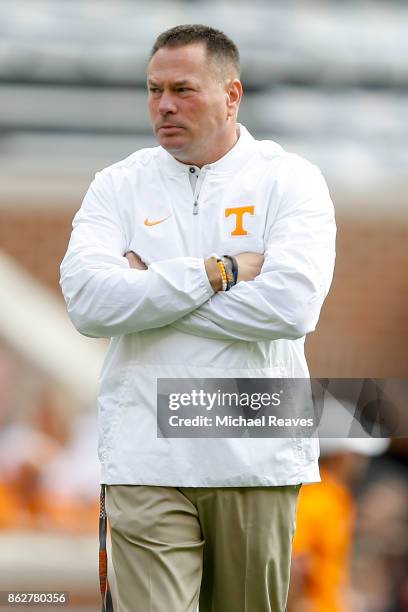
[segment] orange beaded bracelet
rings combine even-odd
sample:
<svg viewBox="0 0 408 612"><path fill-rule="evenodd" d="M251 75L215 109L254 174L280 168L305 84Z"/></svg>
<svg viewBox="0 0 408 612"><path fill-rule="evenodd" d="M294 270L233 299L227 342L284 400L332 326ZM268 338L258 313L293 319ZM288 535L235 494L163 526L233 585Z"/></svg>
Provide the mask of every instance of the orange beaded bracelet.
<svg viewBox="0 0 408 612"><path fill-rule="evenodd" d="M229 285L226 272L224 263L221 259L217 259L217 265L219 269L222 281L222 291L226 292L229 288Z"/></svg>

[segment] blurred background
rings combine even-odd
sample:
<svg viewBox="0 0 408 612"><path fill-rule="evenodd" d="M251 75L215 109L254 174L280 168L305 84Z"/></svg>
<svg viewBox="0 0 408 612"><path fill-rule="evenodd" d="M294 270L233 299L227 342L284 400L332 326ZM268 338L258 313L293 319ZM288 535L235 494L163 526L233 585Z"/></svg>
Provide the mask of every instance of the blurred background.
<svg viewBox="0 0 408 612"><path fill-rule="evenodd" d="M240 119L258 139L271 139L317 164L327 180L336 209L338 234L335 278L316 332L306 342L311 374L316 377L406 378L408 374L408 36L408 5L405 1L213 0L0 0L0 397L0 589L70 590L72 610L99 610L97 559L99 471L96 447L95 393L106 342L81 337L69 323L59 288L59 266L66 249L74 215L96 171L143 147L155 145L146 111L145 68L150 48L159 32L180 23L204 23L222 29L233 38L241 50L244 97ZM332 535L327 544L337 559L315 560L322 543L302 539L291 604L294 612L398 612L408 610L408 492L406 439L393 439L387 448L372 454L342 448L323 467L328 480L328 499L342 502L330 507L319 495L312 503L300 500L299 509L314 527ZM309 583L320 572L320 583L332 589L331 600L319 597ZM330 509L325 526L313 522L307 508ZM336 528L329 522L332 510L339 520Z"/></svg>

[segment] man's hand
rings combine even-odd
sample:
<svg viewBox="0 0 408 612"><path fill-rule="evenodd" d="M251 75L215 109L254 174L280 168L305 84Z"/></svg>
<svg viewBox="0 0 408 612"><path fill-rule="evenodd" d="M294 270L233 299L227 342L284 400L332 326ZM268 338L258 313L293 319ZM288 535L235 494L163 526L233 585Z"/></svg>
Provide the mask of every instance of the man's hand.
<svg viewBox="0 0 408 612"><path fill-rule="evenodd" d="M141 270L147 270L147 266L145 264L137 254L132 251L128 251L125 255L125 256L129 262L131 268L135 268Z"/></svg>
<svg viewBox="0 0 408 612"><path fill-rule="evenodd" d="M250 281L260 274L262 266L264 262L264 256L260 254L251 252L244 252L235 256L238 266L238 273L237 282L244 281Z"/></svg>
<svg viewBox="0 0 408 612"><path fill-rule="evenodd" d="M259 275L264 261L264 256L257 253L245 252L235 256L238 266L238 272L237 283L241 281L248 281L252 280ZM205 266L208 278L212 287L215 292L222 290L222 279L217 264L215 255L205 260Z"/></svg>
<svg viewBox="0 0 408 612"><path fill-rule="evenodd" d="M220 272L217 263L217 259L214 255L204 260L205 268L207 275L209 281L211 285L214 292L221 291L222 287L222 280Z"/></svg>

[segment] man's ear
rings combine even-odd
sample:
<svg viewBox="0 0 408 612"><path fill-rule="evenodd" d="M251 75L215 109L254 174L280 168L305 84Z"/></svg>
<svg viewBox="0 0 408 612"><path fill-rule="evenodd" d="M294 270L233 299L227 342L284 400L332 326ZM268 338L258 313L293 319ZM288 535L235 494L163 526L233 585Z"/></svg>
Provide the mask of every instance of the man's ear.
<svg viewBox="0 0 408 612"><path fill-rule="evenodd" d="M242 82L238 78L234 78L226 83L226 91L227 105L228 117L235 116L237 115L243 92Z"/></svg>

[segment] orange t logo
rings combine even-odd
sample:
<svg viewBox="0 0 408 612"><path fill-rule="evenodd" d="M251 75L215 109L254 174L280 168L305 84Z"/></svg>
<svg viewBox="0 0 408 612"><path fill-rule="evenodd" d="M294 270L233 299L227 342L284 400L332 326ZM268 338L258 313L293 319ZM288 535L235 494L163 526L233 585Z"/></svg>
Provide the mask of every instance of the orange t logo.
<svg viewBox="0 0 408 612"><path fill-rule="evenodd" d="M243 217L245 213L249 214L254 215L254 206L245 206L243 207L237 207L229 208L225 209L225 217L228 217L233 214L236 215L236 224L235 228L231 233L232 236L248 235L248 231L245 230L243 226Z"/></svg>

